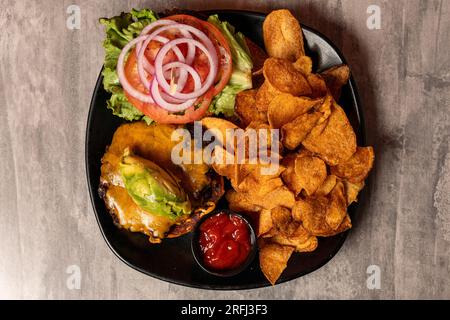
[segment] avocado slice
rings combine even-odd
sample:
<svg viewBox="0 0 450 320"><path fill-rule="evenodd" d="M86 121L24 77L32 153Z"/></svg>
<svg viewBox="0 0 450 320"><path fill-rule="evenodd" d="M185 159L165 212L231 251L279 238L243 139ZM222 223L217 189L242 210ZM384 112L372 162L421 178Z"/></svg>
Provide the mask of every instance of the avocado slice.
<svg viewBox="0 0 450 320"><path fill-rule="evenodd" d="M168 217L174 220L191 213L191 204L185 192L180 186L172 174L150 161L132 154L127 147L121 159L119 170L126 189L129 195L138 206L149 213Z"/></svg>

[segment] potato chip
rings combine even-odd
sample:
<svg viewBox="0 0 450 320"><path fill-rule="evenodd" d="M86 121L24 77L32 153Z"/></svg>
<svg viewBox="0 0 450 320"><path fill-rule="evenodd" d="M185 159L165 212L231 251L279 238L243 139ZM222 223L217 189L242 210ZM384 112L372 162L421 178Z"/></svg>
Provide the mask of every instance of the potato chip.
<svg viewBox="0 0 450 320"><path fill-rule="evenodd" d="M251 175L246 176L237 186L236 191L241 192L245 192L254 194L262 197L268 193L273 191L278 188L283 186L283 181L279 178L275 178L263 180L259 180Z"/></svg>
<svg viewBox="0 0 450 320"><path fill-rule="evenodd" d="M331 173L341 178L353 183L358 183L362 181L367 178L368 174L373 167L374 157L374 152L372 147L357 147L356 151L348 160L337 165L338 166L331 167Z"/></svg>
<svg viewBox="0 0 450 320"><path fill-rule="evenodd" d="M283 246L278 244L272 243L265 239L258 239L259 251L259 260L261 269L263 273L272 285L274 285L281 275L284 270L287 266L287 262L294 251L294 248L289 246Z"/></svg>
<svg viewBox="0 0 450 320"><path fill-rule="evenodd" d="M282 143L286 148L290 150L294 150L305 140L308 135L314 128L320 119L322 115L316 111L312 113L307 113L299 116L293 121L289 123L284 125L281 129Z"/></svg>
<svg viewBox="0 0 450 320"><path fill-rule="evenodd" d="M299 22L287 9L272 11L265 19L263 25L263 34L266 51L268 52L269 56L295 61L300 57L305 55L302 30Z"/></svg>
<svg viewBox="0 0 450 320"><path fill-rule="evenodd" d="M320 197L316 198L308 198L304 200L302 199L297 201L293 209L293 216L297 221L301 221L306 229L312 234L318 236L325 236L329 234L332 230L328 225L325 220L326 213L329 201L326 197Z"/></svg>
<svg viewBox="0 0 450 320"><path fill-rule="evenodd" d="M310 74L307 76L307 80L311 88L312 92L310 96L312 98L318 98L326 96L328 91L327 87L325 82L321 76L316 74Z"/></svg>
<svg viewBox="0 0 450 320"><path fill-rule="evenodd" d="M346 200L344 196L342 183L338 183L330 195L326 197L322 196L316 197L311 197L297 201L292 210L292 215L295 221L301 221L305 229L311 233L312 235L326 237L332 236L351 228L351 222L346 211Z"/></svg>
<svg viewBox="0 0 450 320"><path fill-rule="evenodd" d="M326 223L331 227L331 229L335 230L339 227L347 213L346 211L347 207L347 201L344 190L344 186L340 180L330 194L330 203L325 218Z"/></svg>
<svg viewBox="0 0 450 320"><path fill-rule="evenodd" d="M263 70L265 79L277 90L282 92L291 94L295 96L309 96L312 92L311 88L308 82L303 74L294 68L293 64L286 60L279 59L275 58L270 58L265 61Z"/></svg>
<svg viewBox="0 0 450 320"><path fill-rule="evenodd" d="M310 236L306 241L302 242L296 239L291 237L287 237L283 235L276 235L272 237L271 236L270 240L275 243L285 246L290 246L294 247L296 252L311 252L317 249L318 243L318 239L314 236Z"/></svg>
<svg viewBox="0 0 450 320"><path fill-rule="evenodd" d="M282 143L287 149L293 150L297 148L308 135L312 130L317 130L320 128L319 124L325 122L331 113L332 101L332 96L327 96L322 100L322 104L315 105L315 111L311 112L301 115L296 118L291 122L284 125L281 130L282 136Z"/></svg>
<svg viewBox="0 0 450 320"><path fill-rule="evenodd" d="M267 119L265 121L261 120L256 120L252 121L247 125L246 129L270 129L270 125L268 124Z"/></svg>
<svg viewBox="0 0 450 320"><path fill-rule="evenodd" d="M224 119L213 117L206 117L201 120L202 126L209 130L211 130L218 140L224 146L225 146L224 142L228 143L232 143L228 141L226 141L226 136L227 130L232 129L239 129L236 125L229 121ZM237 141L233 141L234 145ZM217 136L216 134L217 131Z"/></svg>
<svg viewBox="0 0 450 320"><path fill-rule="evenodd" d="M284 182L289 189L296 195L297 195L301 192L302 188L301 182L299 180L295 172L295 161L298 155L294 154L289 154L289 155L285 157L282 161L282 165L286 167L286 169L281 175Z"/></svg>
<svg viewBox="0 0 450 320"><path fill-rule="evenodd" d="M343 221L336 231L329 236L333 236L346 231L351 228L352 228L352 225L350 216L347 214L344 219Z"/></svg>
<svg viewBox="0 0 450 320"><path fill-rule="evenodd" d="M212 164L212 168L220 175L226 177L231 180L233 181L231 182L238 184L240 183L239 170L239 165L237 164L227 164L224 162L220 163L214 163Z"/></svg>
<svg viewBox="0 0 450 320"><path fill-rule="evenodd" d="M258 143L268 149L271 147L272 143L272 139L270 131L270 126L267 122L267 116L265 116L265 120L257 120L250 122L246 129L253 129L257 131L257 139ZM260 143L260 130L265 130L266 132L267 141L266 142L262 141ZM247 140L245 141L248 141L249 137L247 135ZM248 143L246 146L248 150ZM261 144L264 143L266 144Z"/></svg>
<svg viewBox="0 0 450 320"><path fill-rule="evenodd" d="M245 127L249 125L253 121L258 121L265 122L267 118L265 114L259 111L256 106L256 98L257 90L253 89L254 90L246 90L241 92L237 94L236 98L235 109L236 114L238 115L241 121L242 126Z"/></svg>
<svg viewBox="0 0 450 320"><path fill-rule="evenodd" d="M335 186L337 182L337 177L333 175L328 175L325 180L316 192L315 191L315 196L326 196L332 191Z"/></svg>
<svg viewBox="0 0 450 320"><path fill-rule="evenodd" d="M322 76L327 86L333 97L338 102L341 94L342 87L349 81L350 75L350 68L346 65L339 65L341 66L336 66L329 69L321 73L321 77Z"/></svg>
<svg viewBox="0 0 450 320"><path fill-rule="evenodd" d="M318 125L322 124L323 123L328 119L331 114L334 102L332 97L331 95L327 95L324 99L322 104L321 104L317 110L317 111L321 113L322 115L317 124Z"/></svg>
<svg viewBox="0 0 450 320"><path fill-rule="evenodd" d="M245 163L240 165L240 177L245 177L251 174L253 177L259 181L269 180L275 178L279 177L284 170L286 169L283 165L279 165L276 171L270 172L264 172L263 168L264 169L268 169L270 168L270 164L263 164L259 162L259 163L255 164Z"/></svg>
<svg viewBox="0 0 450 320"><path fill-rule="evenodd" d="M258 237L264 236L266 234L273 228L273 223L271 210L262 209L259 216L258 233Z"/></svg>
<svg viewBox="0 0 450 320"><path fill-rule="evenodd" d="M261 87L258 90L255 98L256 100L256 106L259 111L263 113L267 112L271 101L278 95L282 93L282 92L273 87L269 82L270 81L265 80Z"/></svg>
<svg viewBox="0 0 450 320"><path fill-rule="evenodd" d="M312 152L304 148L301 148L297 153L297 157L315 157L316 155Z"/></svg>
<svg viewBox="0 0 450 320"><path fill-rule="evenodd" d="M352 183L348 181L344 180L343 181L343 182L347 199L347 206L348 206L354 202L357 202L357 198L359 193L363 188L365 184L364 181L357 183Z"/></svg>
<svg viewBox="0 0 450 320"><path fill-rule="evenodd" d="M308 241L303 244L297 245L296 250L296 252L312 252L316 250L318 246L318 238L315 236L311 236L308 240Z"/></svg>
<svg viewBox="0 0 450 320"><path fill-rule="evenodd" d="M252 200L254 200L256 205L258 205L262 208L268 209L272 209L279 206L283 206L289 208L293 207L295 203L295 198L293 193L286 187L282 186L265 195L264 197L253 197Z"/></svg>
<svg viewBox="0 0 450 320"><path fill-rule="evenodd" d="M313 64L311 58L307 56L300 56L293 64L294 68L300 72L305 76L307 76L312 73Z"/></svg>
<svg viewBox="0 0 450 320"><path fill-rule="evenodd" d="M238 212L259 212L262 208L253 203L249 197L248 194L243 193L239 193L233 190L229 190L226 194L225 197L229 205L230 210L232 210Z"/></svg>
<svg viewBox="0 0 450 320"><path fill-rule="evenodd" d="M319 155L325 162L331 166L334 166L346 161L356 152L356 137L352 127L350 124L344 111L341 107L336 104L333 104L331 113L328 119L320 125L316 126L302 142L303 146L307 149Z"/></svg>
<svg viewBox="0 0 450 320"><path fill-rule="evenodd" d="M278 233L273 236L270 240L275 243L286 246L290 246L294 247L296 252L309 252L313 251L317 248L318 242L316 237L311 235L301 224L296 224L296 229L289 235Z"/></svg>
<svg viewBox="0 0 450 320"><path fill-rule="evenodd" d="M279 129L284 125L290 122L294 119L301 115L306 113L324 101L321 99L312 99L305 97L294 97L292 94L283 93L278 95L270 102L267 115L268 120L271 128Z"/></svg>
<svg viewBox="0 0 450 320"><path fill-rule="evenodd" d="M273 224L279 234L288 235L290 235L296 231L297 227L296 223L292 223L292 219L291 210L288 209L284 207L279 206L272 209L271 212Z"/></svg>
<svg viewBox="0 0 450 320"><path fill-rule="evenodd" d="M306 194L309 196L315 193L319 187L323 184L327 176L327 170L325 162L319 158L310 156L301 156L296 158L295 163L295 174L301 189L305 190Z"/></svg>
<svg viewBox="0 0 450 320"><path fill-rule="evenodd" d="M264 209L270 210L276 207L281 206L292 208L295 203L295 198L292 192L284 186L281 186L264 195L257 189L253 190L250 192L241 192L231 191L227 192L226 197L229 203L230 209L240 212L246 211L255 212Z"/></svg>

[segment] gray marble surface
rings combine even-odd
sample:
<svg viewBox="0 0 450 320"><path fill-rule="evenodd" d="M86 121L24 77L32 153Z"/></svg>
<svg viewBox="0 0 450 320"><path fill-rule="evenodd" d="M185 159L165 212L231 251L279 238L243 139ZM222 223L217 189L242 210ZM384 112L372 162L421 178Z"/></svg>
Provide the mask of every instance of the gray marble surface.
<svg viewBox="0 0 450 320"><path fill-rule="evenodd" d="M237 299L384 298L450 298L450 54L450 0L421 1L415 0L391 1L371 0L295 1L171 1L111 1L1 0L0 8L0 298L63 299L90 298L96 299L191 298ZM84 168L84 140L89 101L103 60L102 27L97 23L98 17L114 15L134 7L148 7L157 10L173 7L197 9L210 8L234 8L264 11L282 7L289 8L305 23L327 35L346 55L361 92L366 120L368 143L375 146L376 161L360 216L342 249L332 261L313 274L272 288L244 291L215 292L191 289L153 279L130 269L114 256L102 238L89 199ZM381 8L381 30L370 30L367 26L367 7L373 3ZM77 4L81 10L80 31L66 28L67 6ZM367 287L367 268L372 265L380 267L381 288L372 290ZM74 265L79 267L82 276L79 290L68 279Z"/></svg>

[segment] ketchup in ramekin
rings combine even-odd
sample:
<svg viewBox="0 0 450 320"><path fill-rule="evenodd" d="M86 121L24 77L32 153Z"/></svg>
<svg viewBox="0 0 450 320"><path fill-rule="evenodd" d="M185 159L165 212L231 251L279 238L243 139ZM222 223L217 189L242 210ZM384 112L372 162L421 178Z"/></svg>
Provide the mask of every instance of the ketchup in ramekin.
<svg viewBox="0 0 450 320"><path fill-rule="evenodd" d="M208 217L201 221L197 231L198 251L199 256L197 258L204 268L210 271L223 272L238 270L248 262L253 250L254 242L254 233L249 223L243 216L225 211Z"/></svg>

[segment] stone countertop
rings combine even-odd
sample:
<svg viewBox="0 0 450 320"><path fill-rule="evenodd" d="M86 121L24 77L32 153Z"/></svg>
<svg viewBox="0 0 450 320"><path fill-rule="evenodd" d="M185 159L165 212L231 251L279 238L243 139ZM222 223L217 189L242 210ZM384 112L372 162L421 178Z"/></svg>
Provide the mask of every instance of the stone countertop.
<svg viewBox="0 0 450 320"><path fill-rule="evenodd" d="M450 1L387 0L277 1L200 1L116 1L3 0L0 4L0 148L0 298L63 299L89 298L96 299L144 299L194 298L234 299L386 298L450 298L450 64ZM245 291L209 291L186 288L156 280L131 269L117 259L103 240L94 216L87 190L84 160L84 138L90 98L103 61L102 28L97 22L99 17L116 15L133 7L148 7L158 11L173 7L195 9L233 8L267 12L276 8L289 8L306 24L326 35L342 50L347 59L360 90L367 128L367 142L376 148L376 161L357 222L339 253L323 268L307 276L275 287ZM73 3L81 9L80 30L72 30L66 27L67 9ZM378 5L381 15L381 29L372 30L367 26L371 5ZM373 289L366 281L374 269L380 272L380 289ZM82 277L79 289L70 284L70 273L79 270Z"/></svg>

